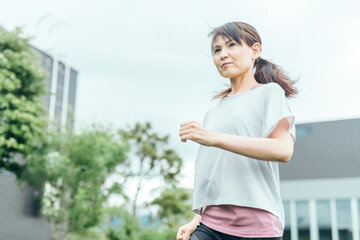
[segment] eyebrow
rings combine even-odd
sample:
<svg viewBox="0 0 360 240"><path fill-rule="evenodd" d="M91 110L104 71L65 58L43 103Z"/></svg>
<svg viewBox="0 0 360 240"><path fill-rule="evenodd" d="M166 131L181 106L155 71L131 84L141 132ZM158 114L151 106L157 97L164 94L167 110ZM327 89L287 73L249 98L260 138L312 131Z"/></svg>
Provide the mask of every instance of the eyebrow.
<svg viewBox="0 0 360 240"><path fill-rule="evenodd" d="M226 41L225 44L227 44L227 43L235 40L232 39L230 39ZM220 47L220 45L215 45L214 44L213 49L217 47Z"/></svg>

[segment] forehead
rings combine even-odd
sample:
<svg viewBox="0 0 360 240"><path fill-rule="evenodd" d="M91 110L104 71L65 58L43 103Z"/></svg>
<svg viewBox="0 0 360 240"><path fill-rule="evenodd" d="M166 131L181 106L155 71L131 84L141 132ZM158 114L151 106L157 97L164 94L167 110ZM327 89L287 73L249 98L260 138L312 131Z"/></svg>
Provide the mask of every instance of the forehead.
<svg viewBox="0 0 360 240"><path fill-rule="evenodd" d="M213 40L213 45L222 44L227 42L233 40L231 37L220 35L216 36Z"/></svg>
<svg viewBox="0 0 360 240"><path fill-rule="evenodd" d="M230 41L235 41L234 39L228 36L223 35L220 35L216 36L213 40L212 44L212 48L223 45Z"/></svg>

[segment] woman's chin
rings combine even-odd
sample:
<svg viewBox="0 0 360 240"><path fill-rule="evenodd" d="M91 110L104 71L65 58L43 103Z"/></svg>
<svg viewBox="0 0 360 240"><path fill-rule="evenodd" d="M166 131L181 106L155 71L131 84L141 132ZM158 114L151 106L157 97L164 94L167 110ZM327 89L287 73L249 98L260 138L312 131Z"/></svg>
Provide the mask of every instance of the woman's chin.
<svg viewBox="0 0 360 240"><path fill-rule="evenodd" d="M230 73L220 73L221 76L225 78L230 78L228 79L235 78L237 75L238 77L238 74Z"/></svg>

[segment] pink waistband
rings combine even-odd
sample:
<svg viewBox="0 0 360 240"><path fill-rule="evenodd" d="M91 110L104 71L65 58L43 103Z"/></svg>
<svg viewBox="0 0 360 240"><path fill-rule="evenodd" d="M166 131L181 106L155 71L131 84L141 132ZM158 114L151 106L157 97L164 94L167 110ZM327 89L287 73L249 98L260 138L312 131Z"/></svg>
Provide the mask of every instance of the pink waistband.
<svg viewBox="0 0 360 240"><path fill-rule="evenodd" d="M283 229L279 220L275 215L265 210L254 208L231 205L213 205L211 206L207 206L204 211L201 222L213 230L230 235L239 237L252 238L257 237L261 238L268 237L281 237L283 234Z"/></svg>

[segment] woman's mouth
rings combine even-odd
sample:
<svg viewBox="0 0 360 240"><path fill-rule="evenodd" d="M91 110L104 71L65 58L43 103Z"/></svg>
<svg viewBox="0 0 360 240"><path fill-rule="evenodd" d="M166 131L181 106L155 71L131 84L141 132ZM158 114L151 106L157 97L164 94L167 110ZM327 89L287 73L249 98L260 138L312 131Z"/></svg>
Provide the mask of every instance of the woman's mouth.
<svg viewBox="0 0 360 240"><path fill-rule="evenodd" d="M227 66L228 65L232 63L230 62L226 62L222 64L221 67Z"/></svg>

